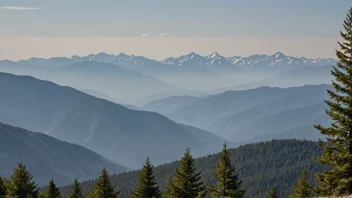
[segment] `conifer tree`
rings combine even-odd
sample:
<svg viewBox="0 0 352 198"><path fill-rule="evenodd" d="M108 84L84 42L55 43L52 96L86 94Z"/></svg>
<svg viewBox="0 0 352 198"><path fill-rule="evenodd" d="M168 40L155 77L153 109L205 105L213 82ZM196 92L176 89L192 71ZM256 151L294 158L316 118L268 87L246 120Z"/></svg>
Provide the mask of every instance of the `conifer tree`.
<svg viewBox="0 0 352 198"><path fill-rule="evenodd" d="M236 167L231 164L231 156L227 148L226 142L223 146L223 150L220 154L220 161L216 164L217 170L213 173L214 177L219 181L215 184L216 185L210 186L210 190L212 197L216 198L217 197L238 198L240 198L244 197L244 195L245 191L239 189L240 185L242 182L239 178L237 173L236 172Z"/></svg>
<svg viewBox="0 0 352 198"><path fill-rule="evenodd" d="M279 194L278 193L277 189L274 185L274 188L273 186L266 198L280 198Z"/></svg>
<svg viewBox="0 0 352 198"><path fill-rule="evenodd" d="M77 179L75 179L74 181L74 185L73 183L72 189L68 197L69 198L83 198L83 196L82 191L80 187Z"/></svg>
<svg viewBox="0 0 352 198"><path fill-rule="evenodd" d="M46 198L61 198L61 196L59 190L59 189L54 182L53 178L52 180L50 180L45 192L45 194L44 194Z"/></svg>
<svg viewBox="0 0 352 198"><path fill-rule="evenodd" d="M132 197L135 198L161 198L161 194L158 185L157 187L157 182L155 181L155 177L153 171L154 166L151 163L149 158L147 158L145 163L139 173L139 184L137 188L133 193L132 191Z"/></svg>
<svg viewBox="0 0 352 198"><path fill-rule="evenodd" d="M323 148L323 152L321 156L317 161L318 163L330 165L333 167L324 172L316 175L321 184L317 188L317 193L320 195L348 195L352 194L352 7L344 21L344 26L345 32L340 32L343 42L339 42L340 50L335 51L339 61L331 72L335 79L332 83L335 91L327 90L331 100L326 102L329 107L327 113L333 121L330 127L316 126L316 127L322 134L326 136L326 142L320 140L319 145Z"/></svg>
<svg viewBox="0 0 352 198"><path fill-rule="evenodd" d="M205 194L205 188L200 180L201 180L200 172L196 174L196 169L194 160L192 156L189 148L187 148L182 159L179 161L179 166L176 170L175 174L168 180L168 186L166 192L166 197L171 198L192 198L203 197Z"/></svg>
<svg viewBox="0 0 352 198"><path fill-rule="evenodd" d="M289 196L289 198L308 198L312 197L312 186L309 184L308 179L308 174L305 168L302 172L300 177L299 178L297 183L293 185L292 189L292 193Z"/></svg>
<svg viewBox="0 0 352 198"><path fill-rule="evenodd" d="M6 192L6 188L3 180L0 176L0 198L5 198Z"/></svg>
<svg viewBox="0 0 352 198"><path fill-rule="evenodd" d="M104 167L93 189L89 192L88 197L91 198L118 198L119 196L119 192L115 191L111 181L109 177L108 173Z"/></svg>
<svg viewBox="0 0 352 198"><path fill-rule="evenodd" d="M39 189L38 189L36 184L32 181L33 175L31 174L27 171L25 166L20 162L17 166L13 171L12 176L11 174L10 179L5 182L6 192L6 197L10 197L29 198L34 198L38 197L38 195Z"/></svg>

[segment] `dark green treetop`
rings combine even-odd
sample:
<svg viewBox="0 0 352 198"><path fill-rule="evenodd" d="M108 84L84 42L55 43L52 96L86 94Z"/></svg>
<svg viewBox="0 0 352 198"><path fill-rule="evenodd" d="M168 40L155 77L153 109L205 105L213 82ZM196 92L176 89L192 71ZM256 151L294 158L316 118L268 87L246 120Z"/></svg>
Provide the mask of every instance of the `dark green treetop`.
<svg viewBox="0 0 352 198"><path fill-rule="evenodd" d="M276 187L275 186L273 187L272 188L266 198L280 198L279 194Z"/></svg>
<svg viewBox="0 0 352 198"><path fill-rule="evenodd" d="M318 163L332 166L332 168L316 175L320 183L316 190L319 195L328 196L332 195L336 196L343 195L352 195L352 7L344 21L344 32L340 32L343 41L338 43L340 47L336 52L338 59L337 67L334 67L331 73L336 78L332 83L334 90L327 90L331 100L325 102L330 106L326 113L329 115L333 122L330 127L316 126L316 127L322 134L326 136L326 141L319 140L319 145L323 148L323 152L321 156L317 161Z"/></svg>
<svg viewBox="0 0 352 198"><path fill-rule="evenodd" d="M309 184L308 179L308 173L306 169L304 169L301 174L298 180L298 182L293 185L291 195L290 193L289 198L308 198L313 197L312 192L313 187Z"/></svg>
<svg viewBox="0 0 352 198"><path fill-rule="evenodd" d="M240 198L244 197L245 192L244 190L240 190L240 185L242 182L239 178L238 174L236 172L236 168L235 166L231 164L231 155L228 150L225 142L222 152L220 154L220 160L217 164L216 166L216 170L213 174L215 178L216 178L218 182L214 185L210 186L210 192L212 196L213 197L217 198L217 197Z"/></svg>
<svg viewBox="0 0 352 198"><path fill-rule="evenodd" d="M119 192L115 191L114 186L113 186L107 171L104 167L93 189L89 192L88 197L91 198L118 198L119 196Z"/></svg>
<svg viewBox="0 0 352 198"><path fill-rule="evenodd" d="M135 198L160 198L161 194L158 185L157 187L157 182L155 181L155 177L153 171L154 166L151 163L150 159L148 158L147 158L145 163L139 173L139 183L137 189L133 192L132 193L132 197Z"/></svg>
<svg viewBox="0 0 352 198"><path fill-rule="evenodd" d="M0 198L4 198L6 194L6 189L5 184L2 178L0 176Z"/></svg>
<svg viewBox="0 0 352 198"><path fill-rule="evenodd" d="M189 148L187 148L182 159L179 161L179 166L176 171L168 181L168 186L166 192L165 197L172 198L192 198L203 197L205 194L205 188L201 180L200 171L198 174L196 171L195 163Z"/></svg>
<svg viewBox="0 0 352 198"><path fill-rule="evenodd" d="M74 185L73 183L72 189L68 197L69 198L83 198L83 196L82 191L80 187L77 179L75 179L74 181Z"/></svg>
<svg viewBox="0 0 352 198"><path fill-rule="evenodd" d="M38 194L39 190L36 184L32 181L33 177L33 175L27 171L25 166L20 162L14 170L10 177L10 179L5 182L6 190L6 196L9 197L30 198L34 198L38 197Z"/></svg>
<svg viewBox="0 0 352 198"><path fill-rule="evenodd" d="M48 186L46 188L46 192L45 190L44 196L47 198L61 198L61 196L59 190L59 189L54 182L53 178L51 181L50 179Z"/></svg>

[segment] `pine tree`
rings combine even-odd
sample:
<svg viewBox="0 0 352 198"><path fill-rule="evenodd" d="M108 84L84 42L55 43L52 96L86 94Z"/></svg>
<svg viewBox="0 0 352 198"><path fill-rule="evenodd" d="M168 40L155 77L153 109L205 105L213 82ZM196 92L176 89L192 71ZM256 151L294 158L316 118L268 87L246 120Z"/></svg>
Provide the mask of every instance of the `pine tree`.
<svg viewBox="0 0 352 198"><path fill-rule="evenodd" d="M331 100L326 102L329 107L327 113L333 121L330 127L326 128L319 125L315 127L320 130L321 134L326 135L326 142L320 140L319 145L323 148L323 152L321 156L317 161L318 163L330 165L333 167L332 168L316 175L321 185L317 187L317 193L320 195L348 195L352 194L352 8L351 8L344 23L345 32L339 32L344 40L344 41L338 43L341 49L336 51L336 54L339 60L336 67L334 67L331 73L335 77L335 81L332 82L335 91L327 90Z"/></svg>
<svg viewBox="0 0 352 198"><path fill-rule="evenodd" d="M158 185L157 187L157 182L155 181L155 177L153 171L153 166L151 163L149 158L147 158L145 163L143 166L142 170L140 170L139 177L139 184L137 188L133 193L132 191L132 197L135 198L160 198L161 194Z"/></svg>
<svg viewBox="0 0 352 198"><path fill-rule="evenodd" d="M305 168L302 172L300 177L299 178L297 183L293 185L292 189L292 193L289 196L289 198L308 198L313 197L312 194L312 186L309 184L308 179L308 174Z"/></svg>
<svg viewBox="0 0 352 198"><path fill-rule="evenodd" d="M270 191L266 198L280 198L280 196L279 195L276 187L273 187Z"/></svg>
<svg viewBox="0 0 352 198"><path fill-rule="evenodd" d="M29 198L34 198L38 197L38 195L39 189L38 189L36 184L32 181L33 175L29 173L26 169L26 168L22 163L18 163L17 167L14 169L12 175L11 175L9 180L5 182L6 190L6 196L8 197Z"/></svg>
<svg viewBox="0 0 352 198"><path fill-rule="evenodd" d="M61 198L60 191L59 193L59 189L55 184L53 179L51 180L50 180L45 192L45 194L44 194L46 198Z"/></svg>
<svg viewBox="0 0 352 198"><path fill-rule="evenodd" d="M77 179L75 179L74 181L74 185L73 183L72 189L68 197L69 198L83 198L83 196L82 191L80 187Z"/></svg>
<svg viewBox="0 0 352 198"><path fill-rule="evenodd" d="M6 192L6 188L3 180L0 176L0 198L5 198Z"/></svg>
<svg viewBox="0 0 352 198"><path fill-rule="evenodd" d="M216 164L217 170L213 173L214 177L218 180L217 184L214 185L210 187L210 190L212 197L221 197L236 198L240 198L244 197L244 195L245 191L239 189L240 185L242 182L236 173L236 167L231 164L231 156L227 148L227 146L225 142L222 152L220 154L220 161Z"/></svg>
<svg viewBox="0 0 352 198"><path fill-rule="evenodd" d="M194 160L192 156L189 148L187 148L182 159L179 161L179 166L176 170L175 174L168 180L168 186L166 192L166 197L171 198L180 198L178 197L187 198L192 198L203 197L205 194L205 188L200 180L201 180L200 172L196 174L196 169Z"/></svg>
<svg viewBox="0 0 352 198"><path fill-rule="evenodd" d="M109 177L108 173L104 167L92 191L89 192L88 197L91 198L118 198L119 196L119 192L115 191L111 181Z"/></svg>

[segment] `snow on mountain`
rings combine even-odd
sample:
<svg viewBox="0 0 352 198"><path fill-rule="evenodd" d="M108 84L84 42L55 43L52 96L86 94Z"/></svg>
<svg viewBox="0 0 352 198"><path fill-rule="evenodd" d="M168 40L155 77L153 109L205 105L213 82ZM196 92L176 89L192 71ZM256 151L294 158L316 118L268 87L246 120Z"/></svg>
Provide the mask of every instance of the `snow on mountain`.
<svg viewBox="0 0 352 198"><path fill-rule="evenodd" d="M237 56L229 57L225 57L216 52L206 56L202 56L193 52L179 57L170 57L162 61L158 61L141 56L129 55L122 53L115 55L101 52L97 54L91 54L87 56L73 56L70 58L58 57L46 59L42 58L30 58L32 59L18 61L18 63L30 65L50 65L57 66L66 65L70 63L88 61L92 61L110 63L116 64L120 66L126 67L141 68L137 66L150 67L163 67L167 65L181 67L191 67L189 66L205 67L210 69L215 68L243 68L270 67L284 67L307 66L315 66L332 65L336 64L336 59L307 58L303 57L299 58L290 56L287 56L280 52L278 52L272 55L258 54L245 57Z"/></svg>
<svg viewBox="0 0 352 198"><path fill-rule="evenodd" d="M171 57L166 59L160 62L169 65L179 66L196 65L205 65L207 61L205 59L202 55L201 57L200 55L193 52L192 53L185 55L179 56L181 57L175 58Z"/></svg>
<svg viewBox="0 0 352 198"><path fill-rule="evenodd" d="M280 67L291 66L289 67L296 66L316 66L331 65L336 64L336 60L334 59L322 59L318 58L314 59L302 58L298 58L284 55L283 53L279 52L276 53L272 55L254 55L246 57L238 57L240 56L229 57L228 59L234 66L239 67L246 67L271 66Z"/></svg>

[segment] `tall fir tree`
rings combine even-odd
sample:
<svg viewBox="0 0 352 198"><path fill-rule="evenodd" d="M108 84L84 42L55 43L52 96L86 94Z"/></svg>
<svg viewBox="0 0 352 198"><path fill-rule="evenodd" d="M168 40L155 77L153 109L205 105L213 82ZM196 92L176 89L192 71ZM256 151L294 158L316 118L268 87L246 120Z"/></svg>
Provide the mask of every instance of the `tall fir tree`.
<svg viewBox="0 0 352 198"><path fill-rule="evenodd" d="M147 158L145 163L139 173L139 184L137 188L133 193L132 191L132 197L135 198L161 198L161 194L155 178L153 170L154 166L151 163L150 159L148 158Z"/></svg>
<svg viewBox="0 0 352 198"><path fill-rule="evenodd" d="M179 166L176 171L168 181L168 186L164 197L171 198L196 198L205 196L205 188L203 184L200 180L201 180L200 171L197 174L194 160L192 156L189 148L187 148L182 159L179 161Z"/></svg>
<svg viewBox="0 0 352 198"><path fill-rule="evenodd" d="M69 198L83 198L83 196L82 191L80 187L77 179L75 179L73 184L72 189L68 197Z"/></svg>
<svg viewBox="0 0 352 198"><path fill-rule="evenodd" d="M104 167L93 189L89 192L88 197L91 198L119 198L119 192L116 191L113 186L107 171Z"/></svg>
<svg viewBox="0 0 352 198"><path fill-rule="evenodd" d="M240 190L240 185L242 182L239 178L238 174L236 172L236 168L235 166L231 164L231 156L227 148L226 142L223 146L222 152L220 154L220 161L217 163L216 168L217 166L216 170L213 174L214 176L218 181L215 185L210 186L210 191L211 195L215 198L219 197L238 198L243 198L245 193L245 191L244 190Z"/></svg>
<svg viewBox="0 0 352 198"><path fill-rule="evenodd" d="M333 121L330 127L316 126L316 127L322 134L326 136L326 141L319 140L319 145L323 148L323 152L321 156L317 161L319 163L332 166L332 168L316 175L320 183L320 184L316 189L318 194L327 196L334 195L348 195L352 194L352 7L344 21L344 26L345 32L339 32L344 41L338 43L341 49L335 51L339 61L338 60L337 67L334 67L331 73L336 78L332 83L335 91L327 90L331 100L326 102L329 107L327 113Z"/></svg>
<svg viewBox="0 0 352 198"><path fill-rule="evenodd" d="M302 172L300 177L299 178L297 183L292 186L292 191L290 195L289 194L289 198L308 198L313 197L313 195L312 191L313 187L309 184L308 179L308 173L306 169L305 168Z"/></svg>
<svg viewBox="0 0 352 198"><path fill-rule="evenodd" d="M6 189L4 181L0 176L0 198L5 198L6 193Z"/></svg>
<svg viewBox="0 0 352 198"><path fill-rule="evenodd" d="M46 190L44 194L46 198L61 198L61 196L59 190L59 189L54 182L53 178L51 181L50 179L48 186L47 185Z"/></svg>
<svg viewBox="0 0 352 198"><path fill-rule="evenodd" d="M32 181L33 177L33 175L27 171L25 166L20 162L21 163L18 163L16 168L14 169L12 174L10 177L10 179L5 181L6 193L6 197L30 198L37 198L39 190L36 184Z"/></svg>
<svg viewBox="0 0 352 198"><path fill-rule="evenodd" d="M272 188L266 197L267 198L280 198L279 194L276 187L275 186L273 187Z"/></svg>

